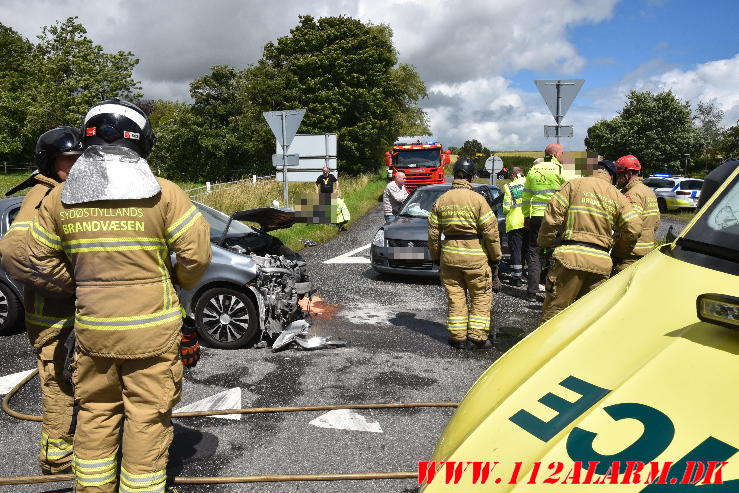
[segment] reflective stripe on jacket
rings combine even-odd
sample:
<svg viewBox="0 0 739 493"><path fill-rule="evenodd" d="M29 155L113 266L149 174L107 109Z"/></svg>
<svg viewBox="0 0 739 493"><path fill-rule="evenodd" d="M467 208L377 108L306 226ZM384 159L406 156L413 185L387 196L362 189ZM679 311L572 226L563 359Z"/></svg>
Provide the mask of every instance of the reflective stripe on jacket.
<svg viewBox="0 0 739 493"><path fill-rule="evenodd" d="M496 216L483 196L472 189L472 185L466 180L455 179L450 190L441 195L436 201L428 218L428 245L431 258L436 262L455 267L478 267L489 262L498 262L502 256ZM442 232L447 238L451 235L476 235L475 239L440 239Z"/></svg>
<svg viewBox="0 0 739 493"><path fill-rule="evenodd" d="M504 191L503 210L506 214L506 232L524 227L524 217L522 209L522 199L526 178L520 177L504 185L503 189Z"/></svg>
<svg viewBox="0 0 739 493"><path fill-rule="evenodd" d="M182 190L176 184L159 178L161 189L159 194L147 199L98 201L71 205L62 204L60 196L63 185L56 188L43 202L36 220L30 229L29 262L35 271L59 284L73 282L62 267L66 262L70 262L76 284L77 309L75 319L75 331L79 350L97 357L142 358L158 355L169 349L179 335L182 313L173 283L177 283L185 289L193 289L207 268L211 254L208 224ZM169 252L175 253L177 261L173 269Z"/></svg>
<svg viewBox="0 0 739 493"><path fill-rule="evenodd" d="M565 182L562 176L562 166L555 157L547 157L548 161L544 161L536 164L530 169L526 177L524 188L522 194L522 210L524 218L536 217L543 216L548 203L553 194L560 189Z"/></svg>
<svg viewBox="0 0 739 493"><path fill-rule="evenodd" d="M48 294L25 284L23 300L25 311L25 324L30 341L37 349L61 333L64 339L73 327L75 306L73 297L70 289L66 296L58 297L62 293L56 292L57 297L48 297ZM59 182L38 173L35 177L37 183L28 192L24 198L18 213L5 236L0 241L1 264L9 275L21 279L29 274L26 241L26 236L37 214L37 207Z"/></svg>
<svg viewBox="0 0 739 493"><path fill-rule="evenodd" d="M656 231L660 222L660 215L656 195L650 188L643 184L643 179L640 177L635 177L629 181L624 189L625 196L630 202L634 210L641 216L642 222L642 231L632 252L631 256L641 257L651 252L655 245Z"/></svg>
<svg viewBox="0 0 739 493"><path fill-rule="evenodd" d="M538 245L545 247L551 246L558 231L562 228L562 245L555 248L554 257L569 269L584 271L607 275L611 272L612 262L609 250L613 247L614 256L622 258L632 250L641 232L642 225L640 215L633 210L629 202L610 182L610 176L607 171L599 169L594 172L593 176L570 180L559 191L554 194L547 207L538 236ZM618 228L621 232L614 244L613 231Z"/></svg>

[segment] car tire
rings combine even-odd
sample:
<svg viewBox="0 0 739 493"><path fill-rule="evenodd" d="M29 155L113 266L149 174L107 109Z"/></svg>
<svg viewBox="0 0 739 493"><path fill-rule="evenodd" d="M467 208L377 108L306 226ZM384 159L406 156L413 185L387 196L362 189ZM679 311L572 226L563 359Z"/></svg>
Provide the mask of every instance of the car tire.
<svg viewBox="0 0 739 493"><path fill-rule="evenodd" d="M257 311L251 299L245 292L225 287L218 287L207 290L198 300L195 309L195 317L199 335L207 346L222 349L236 349L244 347L258 334L258 324Z"/></svg>
<svg viewBox="0 0 739 493"><path fill-rule="evenodd" d="M668 211L666 201L663 197L658 197L657 201L658 205L658 208L660 213L667 213Z"/></svg>
<svg viewBox="0 0 739 493"><path fill-rule="evenodd" d="M0 283L0 335L6 335L12 332L19 320L23 311L22 303L21 302L11 288L4 283Z"/></svg>

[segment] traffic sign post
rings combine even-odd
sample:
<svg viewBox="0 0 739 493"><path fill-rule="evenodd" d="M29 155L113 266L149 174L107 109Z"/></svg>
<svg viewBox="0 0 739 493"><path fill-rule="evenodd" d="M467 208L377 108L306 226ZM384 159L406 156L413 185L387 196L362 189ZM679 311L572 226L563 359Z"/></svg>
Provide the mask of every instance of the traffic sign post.
<svg viewBox="0 0 739 493"><path fill-rule="evenodd" d="M556 126L545 126L545 137L555 137L558 144L560 137L573 137L573 131L572 126L562 126L561 122L582 86L585 79L577 79L573 80L536 80L534 81L540 93L555 119Z"/></svg>
<svg viewBox="0 0 739 493"><path fill-rule="evenodd" d="M497 156L490 156L485 162L485 167L488 172L490 172L490 185L497 185L497 175L503 168L504 164L501 158Z"/></svg>
<svg viewBox="0 0 739 493"><path fill-rule="evenodd" d="M278 143L282 148L282 167L284 184L283 188L284 196L284 206L288 208L289 195L287 166L295 166L295 158L288 154L288 149L297 132L306 110L304 109L297 109L295 110L287 110L281 111L263 112L264 117L274 134ZM273 164L276 162L275 155L273 158ZM279 164L279 157L277 161Z"/></svg>

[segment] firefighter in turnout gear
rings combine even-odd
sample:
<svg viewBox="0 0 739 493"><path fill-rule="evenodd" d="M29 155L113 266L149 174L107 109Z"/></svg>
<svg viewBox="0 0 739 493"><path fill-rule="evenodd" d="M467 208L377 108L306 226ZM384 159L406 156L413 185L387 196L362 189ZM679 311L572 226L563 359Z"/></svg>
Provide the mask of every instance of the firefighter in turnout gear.
<svg viewBox="0 0 739 493"><path fill-rule="evenodd" d="M510 253L511 284L515 286L520 286L522 282L522 276L523 264L522 259L528 243L528 231L524 226L524 216L521 208L523 191L526 179L521 168L515 167L512 170L512 181L505 184L503 188L504 192L503 209L506 215L505 223Z"/></svg>
<svg viewBox="0 0 739 493"><path fill-rule="evenodd" d="M76 339L73 380L79 407L74 445L75 492L114 492L118 483L120 492L160 493L165 491L168 451L173 435L171 420L172 408L180 399L183 364L179 361L183 313L173 283L191 290L206 270L211 256L208 224L183 191L170 181L154 177L145 159L155 139L145 114L137 106L115 99L91 107L82 126L84 151L64 184L55 188L43 201L28 237L29 264L43 282L74 286L77 301L74 327ZM119 433L122 427L122 461L118 472ZM191 364L192 343L185 350ZM170 253L176 254L176 265L171 264Z"/></svg>
<svg viewBox="0 0 739 493"><path fill-rule="evenodd" d="M539 245L552 246L557 232L562 228L561 244L554 251L555 264L546 277L546 296L542 311L542 324L585 294L594 289L608 278L612 270L611 247L615 256L623 257L632 251L641 232L642 224L639 214L633 210L629 202L614 186L616 177L615 164L610 161L601 161L592 176L570 180L554 195L548 204L538 237ZM614 244L613 231L616 227L621 231Z"/></svg>
<svg viewBox="0 0 739 493"><path fill-rule="evenodd" d="M560 189L565 181L562 175L562 166L560 162L564 154L563 147L557 143L550 143L545 150L545 157L543 161L534 165L527 174L522 195L522 208L525 224L529 231L529 235L526 256L528 271L527 300L535 301L539 288L542 265L542 245L537 244L537 239L546 207L554 193Z"/></svg>
<svg viewBox="0 0 739 493"><path fill-rule="evenodd" d="M496 217L484 197L472 189L471 182L475 174L476 164L471 159L461 158L455 163L453 187L437 199L429 216L428 245L432 260L440 265L441 282L446 291L448 299L447 327L449 331L449 344L458 349L487 349L492 347L489 337L492 300L493 271L502 256Z"/></svg>
<svg viewBox="0 0 739 493"><path fill-rule="evenodd" d="M617 184L631 204L633 209L640 215L642 222L642 229L641 234L632 252L624 258L613 257L615 272L620 272L650 252L655 246L655 236L660 220L660 215L656 195L650 188L643 184L643 180L640 175L641 165L637 158L631 154L620 158L615 162L618 179Z"/></svg>
<svg viewBox="0 0 739 493"><path fill-rule="evenodd" d="M72 332L75 308L72 290L54 292L52 298L46 293L25 285L24 292L25 324L28 336L37 353L37 362L42 396L42 413L41 444L39 458L42 471L51 475L72 469L73 419L74 399L72 385L62 377L67 353L65 343ZM36 215L37 208L46 195L57 185L65 180L72 166L82 152L79 129L71 127L59 127L42 134L36 144L35 155L39 171L7 194L11 195L20 190L30 187L8 232L0 242L3 267L8 274L21 279L28 274L28 263L26 247L26 235Z"/></svg>

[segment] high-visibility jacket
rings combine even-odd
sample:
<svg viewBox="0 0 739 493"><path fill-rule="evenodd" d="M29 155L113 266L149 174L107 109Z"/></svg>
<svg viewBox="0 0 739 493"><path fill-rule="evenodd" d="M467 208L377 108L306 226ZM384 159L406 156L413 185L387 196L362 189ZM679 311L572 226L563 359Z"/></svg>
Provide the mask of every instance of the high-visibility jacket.
<svg viewBox="0 0 739 493"><path fill-rule="evenodd" d="M66 291L58 290L55 297L48 297L49 293L24 285L25 324L30 341L35 347L39 348L61 333L63 338L71 331L74 321L74 298L71 289ZM24 198L19 211L7 233L0 242L1 263L6 272L15 278L22 279L29 274L26 244L26 234L29 230L37 213L37 207L59 182L38 173L34 178L36 182L30 189Z"/></svg>
<svg viewBox="0 0 739 493"><path fill-rule="evenodd" d="M506 232L524 227L524 217L522 209L522 197L526 179L525 177L520 177L504 185L503 189L504 193L503 209L506 214Z"/></svg>
<svg viewBox="0 0 739 493"><path fill-rule="evenodd" d="M545 161L535 164L529 171L526 177L524 188L522 194L522 208L523 216L526 218L543 216L548 203L553 194L560 189L565 182L562 176L562 166L556 158L552 156L547 156Z"/></svg>
<svg viewBox="0 0 739 493"><path fill-rule="evenodd" d="M655 245L655 236L660 220L660 215L656 195L650 188L643 184L643 179L640 177L633 177L624 188L623 192L631 204L633 209L641 216L642 224L642 231L632 252L631 256L641 257L651 252Z"/></svg>
<svg viewBox="0 0 739 493"><path fill-rule="evenodd" d="M614 256L622 258L632 250L641 232L642 222L638 213L634 211L625 196L610 183L610 176L606 170L598 169L592 176L570 180L559 191L554 194L547 206L537 241L540 246L547 247L552 245L558 230L562 227L562 244L555 249L553 257L570 269L609 275L612 269L612 261L609 251L612 247ZM621 232L614 244L613 233L617 227Z"/></svg>
<svg viewBox="0 0 739 493"><path fill-rule="evenodd" d="M172 182L157 178L162 190L152 198L129 200L107 200L68 205L62 203L61 195L64 185L56 187L42 203L36 221L32 224L28 241L29 261L33 270L57 283L76 283L77 307L74 324L78 350L92 356L135 359L156 356L169 350L180 333L182 314L173 281L185 289L193 289L207 268L211 257L208 224L183 191ZM66 262L72 266L73 281L64 268ZM170 251L177 255L174 269L170 260Z"/></svg>
<svg viewBox="0 0 739 493"><path fill-rule="evenodd" d="M471 185L467 180L455 179L450 190L441 195L436 201L428 218L428 247L432 260L452 267L475 268L490 262L498 262L502 256L496 216L483 196L473 190ZM443 232L444 240L440 239ZM465 238L454 238L461 236Z"/></svg>

